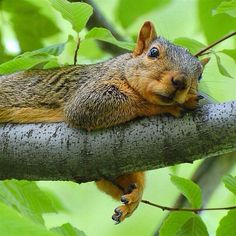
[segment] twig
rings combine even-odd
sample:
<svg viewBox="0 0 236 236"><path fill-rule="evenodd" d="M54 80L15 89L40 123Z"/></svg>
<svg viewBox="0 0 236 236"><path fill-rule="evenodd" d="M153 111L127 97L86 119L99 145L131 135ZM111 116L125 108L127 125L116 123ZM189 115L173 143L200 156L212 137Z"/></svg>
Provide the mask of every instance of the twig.
<svg viewBox="0 0 236 236"><path fill-rule="evenodd" d="M75 51L74 56L74 65L78 64L77 63L77 58L78 52L80 45L80 38L78 35L78 39Z"/></svg>
<svg viewBox="0 0 236 236"><path fill-rule="evenodd" d="M84 2L92 6L93 8L93 14L90 18L88 22L86 27L89 29L91 29L94 27L102 27L108 29L117 40L125 41L125 39L120 33L116 31L114 26L108 22L104 15L102 13L93 0L68 0L71 2ZM128 52L126 49L123 49L109 43L101 41L98 42L98 43L101 48L107 52L112 54L114 56L122 54Z"/></svg>
<svg viewBox="0 0 236 236"><path fill-rule="evenodd" d="M231 33L227 35L226 35L220 39L211 44L198 52L199 53L197 53L193 56L197 57L201 55L208 50L221 42L235 35L236 35L236 31Z"/></svg>
<svg viewBox="0 0 236 236"><path fill-rule="evenodd" d="M94 0L84 0L82 1L92 6L94 11L94 13L90 18L88 22L87 27L90 29L94 27L94 26L99 27L103 27L109 30L112 34L117 40L125 41L125 39L120 33L116 31L114 26L107 21L107 20L100 10L96 4ZM75 0L74 1L75 3Z"/></svg>
<svg viewBox="0 0 236 236"><path fill-rule="evenodd" d="M196 213L202 211L206 211L221 210L225 210L236 209L236 206L224 207L208 208L182 208L170 207L164 206L157 204L151 202L146 200L141 200L142 203L156 207L162 209L164 212L165 210L172 211L183 211L194 212Z"/></svg>

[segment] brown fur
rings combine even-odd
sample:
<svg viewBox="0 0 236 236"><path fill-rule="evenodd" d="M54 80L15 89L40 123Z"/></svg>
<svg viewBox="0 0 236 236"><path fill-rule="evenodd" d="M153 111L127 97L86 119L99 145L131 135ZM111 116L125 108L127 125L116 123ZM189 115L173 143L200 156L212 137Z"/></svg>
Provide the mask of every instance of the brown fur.
<svg viewBox="0 0 236 236"><path fill-rule="evenodd" d="M9 122L12 123L30 123L49 122L60 122L64 121L64 118L62 109L47 109L39 108L41 109L33 108L10 108L6 109L0 109L0 121L3 123Z"/></svg>
<svg viewBox="0 0 236 236"><path fill-rule="evenodd" d="M69 66L61 68L46 70L30 70L0 77L0 123L12 122L18 123L56 122L65 121L73 126L89 130L108 127L126 122L140 116L151 116L166 113L179 117L183 107L196 108L198 101L197 95L198 83L198 78L204 69L200 62L185 49L174 45L161 37L157 37L154 27L151 22L145 22L140 31L136 46L133 53L128 53L104 62L92 65ZM111 182L104 180L97 182L98 187L117 199L126 199L125 204L117 208L112 218L117 222L122 221L136 209L141 199L144 186L144 173L139 172L122 176ZM149 51L154 47L160 51L158 57L149 57ZM172 80L185 84L181 88L176 86ZM135 183L136 188L129 188ZM120 190L117 185L121 186L124 191ZM206 64L207 60L202 63Z"/></svg>

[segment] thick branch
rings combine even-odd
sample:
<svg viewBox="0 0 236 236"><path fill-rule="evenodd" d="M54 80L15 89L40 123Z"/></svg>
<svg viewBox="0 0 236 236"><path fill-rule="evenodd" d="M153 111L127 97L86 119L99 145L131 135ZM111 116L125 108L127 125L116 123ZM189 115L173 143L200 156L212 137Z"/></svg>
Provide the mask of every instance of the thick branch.
<svg viewBox="0 0 236 236"><path fill-rule="evenodd" d="M236 150L236 101L227 103L206 105L194 112L186 114L183 118L175 119L171 117L156 117L140 119L132 122L108 129L90 132L68 128L66 124L61 123L53 124L40 124L18 125L7 124L0 126L0 179L14 178L21 179L40 180L44 179L51 180L73 180L76 175L79 182L84 182L101 178L103 176L116 176L130 172L148 170L176 164L180 163L191 162L198 159L209 157L231 152Z"/></svg>

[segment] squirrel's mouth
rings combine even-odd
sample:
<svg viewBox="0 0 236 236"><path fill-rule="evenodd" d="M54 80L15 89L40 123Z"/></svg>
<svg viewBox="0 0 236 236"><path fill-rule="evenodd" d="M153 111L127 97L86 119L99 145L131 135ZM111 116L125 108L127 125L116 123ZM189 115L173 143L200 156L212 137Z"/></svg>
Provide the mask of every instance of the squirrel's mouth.
<svg viewBox="0 0 236 236"><path fill-rule="evenodd" d="M172 104L176 102L173 100L173 96L167 96L158 94L156 95L160 98L161 102L162 102L166 104Z"/></svg>

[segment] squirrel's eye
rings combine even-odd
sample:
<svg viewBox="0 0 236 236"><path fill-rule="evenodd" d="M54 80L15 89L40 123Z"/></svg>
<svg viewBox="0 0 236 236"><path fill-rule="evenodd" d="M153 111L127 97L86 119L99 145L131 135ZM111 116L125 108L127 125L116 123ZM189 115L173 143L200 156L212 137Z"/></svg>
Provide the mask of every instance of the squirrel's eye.
<svg viewBox="0 0 236 236"><path fill-rule="evenodd" d="M198 81L200 81L202 78L202 74L198 77Z"/></svg>
<svg viewBox="0 0 236 236"><path fill-rule="evenodd" d="M150 57L157 58L159 55L160 54L158 48L154 47L153 48L152 47L148 53L149 58Z"/></svg>

